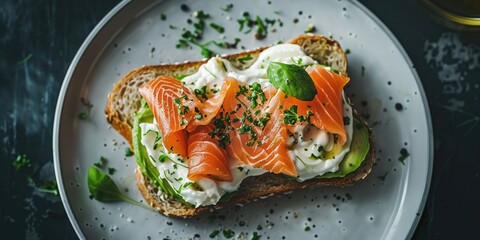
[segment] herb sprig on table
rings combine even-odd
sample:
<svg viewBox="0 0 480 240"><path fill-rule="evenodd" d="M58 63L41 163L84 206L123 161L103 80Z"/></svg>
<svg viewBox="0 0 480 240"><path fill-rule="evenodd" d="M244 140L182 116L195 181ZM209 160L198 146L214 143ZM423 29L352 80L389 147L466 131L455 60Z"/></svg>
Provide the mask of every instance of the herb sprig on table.
<svg viewBox="0 0 480 240"><path fill-rule="evenodd" d="M29 184L31 186L40 192L47 193L57 196L59 195L57 184L55 180L43 180L39 179L39 174L33 165L30 159L24 154L17 156L13 162L14 169L18 172L22 172L25 174Z"/></svg>

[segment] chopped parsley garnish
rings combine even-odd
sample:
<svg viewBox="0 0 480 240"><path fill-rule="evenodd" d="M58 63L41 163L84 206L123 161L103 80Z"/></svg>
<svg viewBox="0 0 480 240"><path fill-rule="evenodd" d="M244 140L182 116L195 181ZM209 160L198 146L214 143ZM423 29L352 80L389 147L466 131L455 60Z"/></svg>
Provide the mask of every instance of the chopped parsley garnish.
<svg viewBox="0 0 480 240"><path fill-rule="evenodd" d="M256 82L253 83L253 84L249 86L251 91L251 92L250 96L247 97L251 104L252 109L256 108L258 105L257 100L259 99L261 104L262 104L266 101L266 97L262 89L260 84Z"/></svg>
<svg viewBox="0 0 480 240"><path fill-rule="evenodd" d="M224 230L222 232L224 237L228 239L232 238L235 234L235 232L229 229Z"/></svg>
<svg viewBox="0 0 480 240"><path fill-rule="evenodd" d="M16 159L14 160L13 165L16 171L18 171L25 168L29 168L32 167L32 164L29 158L24 154L22 155L18 155Z"/></svg>
<svg viewBox="0 0 480 240"><path fill-rule="evenodd" d="M255 38L258 40L263 39L267 36L268 33L266 25L265 25L262 20L258 15L256 18L257 29L255 34Z"/></svg>
<svg viewBox="0 0 480 240"><path fill-rule="evenodd" d="M349 125L350 123L350 118L347 116L343 117L344 126L345 125Z"/></svg>
<svg viewBox="0 0 480 240"><path fill-rule="evenodd" d="M112 167L109 167L108 169L108 173L109 175L113 175L116 171L116 169Z"/></svg>
<svg viewBox="0 0 480 240"><path fill-rule="evenodd" d="M211 238L215 238L220 232L219 230L215 230L213 231L209 234L210 239Z"/></svg>
<svg viewBox="0 0 480 240"><path fill-rule="evenodd" d="M180 115L184 115L188 113L189 109L189 107L181 104L182 100L187 100L187 95L185 95L174 99L174 103L176 104L178 108L177 110Z"/></svg>
<svg viewBox="0 0 480 240"><path fill-rule="evenodd" d="M125 150L125 156L128 157L135 155L134 154L132 150L131 151L130 147L126 147Z"/></svg>
<svg viewBox="0 0 480 240"><path fill-rule="evenodd" d="M235 38L233 42L230 43L225 41L223 42L211 41L212 43L221 48L225 48L230 49L234 48L235 49L237 48L238 44L241 40L240 38ZM208 43L210 43L209 41Z"/></svg>
<svg viewBox="0 0 480 240"><path fill-rule="evenodd" d="M260 236L257 232L253 232L253 234L251 240L260 240L261 236L261 234Z"/></svg>
<svg viewBox="0 0 480 240"><path fill-rule="evenodd" d="M244 64L247 62L245 61L251 60L254 58L250 55L252 54L249 54L245 56L237 59L240 63Z"/></svg>
<svg viewBox="0 0 480 240"><path fill-rule="evenodd" d="M252 126L248 124L244 123L238 128L238 132L241 134L246 134L250 135L250 140L245 144L248 146L253 146L257 139L257 135Z"/></svg>
<svg viewBox="0 0 480 240"><path fill-rule="evenodd" d="M206 19L210 17L210 14L206 13L202 10L198 11L193 12L192 16L199 19L203 19L202 20Z"/></svg>
<svg viewBox="0 0 480 240"><path fill-rule="evenodd" d="M217 24L212 22L211 24L210 22L210 27L211 27L216 30L216 31L220 33L224 33L225 29L223 26Z"/></svg>
<svg viewBox="0 0 480 240"><path fill-rule="evenodd" d="M351 50L347 48L345 52L346 56L347 55L351 53Z"/></svg>
<svg viewBox="0 0 480 240"><path fill-rule="evenodd" d="M101 156L100 157L100 158L98 162L94 163L94 167L95 166L99 168L104 168L105 164L106 166L107 160L105 157Z"/></svg>
<svg viewBox="0 0 480 240"><path fill-rule="evenodd" d="M307 33L312 33L316 31L316 27L312 24L308 24L304 32Z"/></svg>
<svg viewBox="0 0 480 240"><path fill-rule="evenodd" d="M160 18L163 22L164 21L168 18L167 17L166 15L162 13L160 16Z"/></svg>
<svg viewBox="0 0 480 240"><path fill-rule="evenodd" d="M81 100L82 103L86 109L84 112L79 113L78 117L82 120L86 120L90 118L91 109L93 108L93 104L90 103L87 98L82 97Z"/></svg>
<svg viewBox="0 0 480 240"><path fill-rule="evenodd" d="M310 123L310 117L314 115L312 111L308 110L307 111L307 116L301 115L298 114L297 111L298 108L295 104L288 109L284 111L284 120L283 120L285 124L295 125L297 121L301 122L305 122Z"/></svg>
<svg viewBox="0 0 480 240"><path fill-rule="evenodd" d="M311 229L311 227L310 226L306 226L304 229L304 231L310 231Z"/></svg>
<svg viewBox="0 0 480 240"><path fill-rule="evenodd" d="M250 29L243 33L249 33L251 31L255 21L251 20L250 15L248 12L244 12L242 15L243 17L242 19L238 19L237 21L239 24L239 29L240 33L244 28L244 27L248 27Z"/></svg>
<svg viewBox="0 0 480 240"><path fill-rule="evenodd" d="M215 127L212 132L209 133L209 136L213 138L217 137L218 139L218 143L220 147L225 148L230 142L230 136L228 132L229 128L228 127L230 123L230 114L226 112L224 117L224 112L220 112L219 116L214 119L213 123Z"/></svg>
<svg viewBox="0 0 480 240"><path fill-rule="evenodd" d="M382 180L380 181L385 181L386 178L389 172L387 171L383 174L385 175L378 176L378 179Z"/></svg>
<svg viewBox="0 0 480 240"><path fill-rule="evenodd" d="M201 101L203 98L203 100L207 100L208 98L208 92L206 84L205 86L204 86L200 89L194 89L194 92L196 96L200 99L201 97Z"/></svg>
<svg viewBox="0 0 480 240"><path fill-rule="evenodd" d="M192 44L199 47L201 50L201 55L205 57L205 58L209 58L215 55L213 51L208 48L208 45L212 42L208 42L204 44L198 42L202 39L206 24L205 20L211 16L203 11L196 11L191 15L196 19L193 23L194 30L189 30L183 29L183 33L181 35L181 39L179 39L176 45L177 48L188 48ZM214 24L216 26L223 28L221 26ZM218 27L217 31L221 29ZM211 26L215 28L212 24Z"/></svg>
<svg viewBox="0 0 480 240"><path fill-rule="evenodd" d="M232 9L234 5L230 3L231 4L227 4L225 7L221 8L220 9L224 11L229 12L231 9L232 11Z"/></svg>
<svg viewBox="0 0 480 240"><path fill-rule="evenodd" d="M248 89L246 86L241 85L239 86L239 90L240 91L236 92L236 96L245 95L246 97L246 92L247 94L249 90Z"/></svg>
<svg viewBox="0 0 480 240"><path fill-rule="evenodd" d="M397 159L404 165L406 163L404 163L405 161L410 155L407 149L403 148L400 151L401 156Z"/></svg>

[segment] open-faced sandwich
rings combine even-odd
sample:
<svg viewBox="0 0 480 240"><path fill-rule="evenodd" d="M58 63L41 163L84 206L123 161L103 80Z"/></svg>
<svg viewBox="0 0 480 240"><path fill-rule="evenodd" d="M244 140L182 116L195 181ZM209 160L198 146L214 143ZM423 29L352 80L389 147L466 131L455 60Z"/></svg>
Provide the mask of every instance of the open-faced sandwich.
<svg viewBox="0 0 480 240"><path fill-rule="evenodd" d="M242 203L279 193L289 192L298 189L325 186L347 186L366 177L374 164L373 145L367 124L359 118L346 97L343 88L350 80L346 72L346 57L338 42L319 35L302 35L286 43L232 55L215 57L202 61L141 67L129 73L119 81L109 95L105 115L115 129L128 140L134 151L137 163L136 175L138 187L148 203L163 214L171 216L188 217L236 203Z"/></svg>

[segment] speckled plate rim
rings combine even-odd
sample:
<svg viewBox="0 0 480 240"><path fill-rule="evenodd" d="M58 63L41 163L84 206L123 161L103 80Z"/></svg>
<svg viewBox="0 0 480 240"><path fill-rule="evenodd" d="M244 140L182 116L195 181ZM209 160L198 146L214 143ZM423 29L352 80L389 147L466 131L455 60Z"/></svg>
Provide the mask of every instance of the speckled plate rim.
<svg viewBox="0 0 480 240"><path fill-rule="evenodd" d="M65 190L61 169L60 154L59 148L60 128L62 111L64 107L64 100L68 91L72 77L74 74L78 64L86 51L90 45L95 39L103 28L111 21L114 16L128 5L132 0L124 0L118 4L109 12L102 19L89 34L79 49L73 59L66 73L58 98L55 112L53 130L53 146L54 168L59 191L62 203L69 219L77 235L81 239L86 239L86 238L81 229L69 203Z"/></svg>
<svg viewBox="0 0 480 240"><path fill-rule="evenodd" d="M61 118L64 106L64 101L70 85L70 83L80 61L91 44L104 28L118 13L129 5L133 1L129 0L124 0L115 6L95 27L87 37L79 49L72 61L67 71L58 98L55 113L53 129L53 137L52 146L53 152L55 173L62 202L68 217L78 237L82 240L86 238L81 229L69 203L65 190L61 169L59 146L60 130ZM410 68L412 73L418 86L420 95L425 109L425 115L427 123L428 140L429 144L428 153L428 165L425 185L423 195L421 200L418 204L417 211L420 215L423 211L429 191L433 166L433 130L430 111L427 98L421 82L417 72L414 68ZM353 0L349 1L361 10L379 26L386 34L394 44L408 64L413 67L413 64L403 47L394 35L383 22L379 19L369 10L359 2ZM413 235L420 219L419 217L415 217L410 226L398 226L397 231L404 232L408 232L405 238L410 239ZM398 228L405 228L403 231Z"/></svg>
<svg viewBox="0 0 480 240"><path fill-rule="evenodd" d="M428 102L422 83L418 74L416 70L412 67L410 69L413 75L418 86L420 95L425 109L425 115L427 123L427 129L429 146L428 151L428 163L426 179L423 195L421 200L418 204L417 213L421 215L423 212L425 206L429 191L431 180L433 166L434 152L433 145L434 147L433 129L430 111ZM387 35L397 48L402 55L405 60L410 66L414 66L414 65L410 58L401 44L395 36L383 22L374 14L358 1L349 1L353 4L360 9L377 24ZM420 217L415 217L411 225L408 229L403 230L407 232L406 239L411 239L419 222ZM396 230L402 232L402 230L398 228L402 227L406 228L408 226L402 225L404 226L397 226Z"/></svg>

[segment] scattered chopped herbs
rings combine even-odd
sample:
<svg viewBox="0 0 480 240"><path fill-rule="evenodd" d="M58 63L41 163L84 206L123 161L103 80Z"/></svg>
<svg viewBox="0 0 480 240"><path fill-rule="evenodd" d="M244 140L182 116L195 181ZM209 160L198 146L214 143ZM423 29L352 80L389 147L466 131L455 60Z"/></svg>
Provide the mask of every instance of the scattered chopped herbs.
<svg viewBox="0 0 480 240"><path fill-rule="evenodd" d="M316 27L312 24L308 24L304 32L307 33L312 33L316 31Z"/></svg>
<svg viewBox="0 0 480 240"><path fill-rule="evenodd" d="M282 12L279 10L274 11L275 14L280 15Z"/></svg>
<svg viewBox="0 0 480 240"><path fill-rule="evenodd" d="M250 14L247 12L243 12L242 16L244 17L242 19L238 19L237 21L239 24L239 29L240 33L244 28L244 27L248 27L249 29L245 32L243 33L249 33L252 29L253 26L255 22L252 19L251 21Z"/></svg>
<svg viewBox="0 0 480 240"><path fill-rule="evenodd" d="M382 180L380 181L385 181L386 178L389 172L387 171L383 174L385 175L378 176L378 179Z"/></svg>
<svg viewBox="0 0 480 240"><path fill-rule="evenodd" d="M90 118L91 109L93 108L93 104L90 103L87 98L81 97L81 99L80 99L85 108L87 109L83 112L82 112L78 115L79 119L84 120L86 120Z"/></svg>
<svg viewBox="0 0 480 240"><path fill-rule="evenodd" d="M222 232L224 237L228 239L232 238L235 234L235 232L229 229L224 230Z"/></svg>
<svg viewBox="0 0 480 240"><path fill-rule="evenodd" d="M126 147L125 150L125 156L128 157L135 155L134 154L132 150L131 151L130 147Z"/></svg>
<svg viewBox="0 0 480 240"><path fill-rule="evenodd" d="M251 60L254 58L250 55L252 54L249 54L245 56L237 59L240 63L244 64L247 62L245 61Z"/></svg>
<svg viewBox="0 0 480 240"><path fill-rule="evenodd" d="M208 98L208 90L206 85L204 86L200 89L194 89L194 92L198 99L199 98L201 100L207 100Z"/></svg>
<svg viewBox="0 0 480 240"><path fill-rule="evenodd" d="M210 14L206 13L202 10L198 11L193 12L192 16L199 19L205 19L210 18Z"/></svg>
<svg viewBox="0 0 480 240"><path fill-rule="evenodd" d="M310 231L311 229L311 227L310 226L306 226L304 229L304 231Z"/></svg>
<svg viewBox="0 0 480 240"><path fill-rule="evenodd" d="M255 38L258 40L264 39L267 35L268 33L267 28L260 17L258 15L256 18L257 31L256 29Z"/></svg>
<svg viewBox="0 0 480 240"><path fill-rule="evenodd" d="M253 83L253 84L249 86L251 93L247 98L251 103L252 110L258 106L257 100L259 99L261 104L262 104L266 101L266 97L262 89L260 84L256 82Z"/></svg>
<svg viewBox="0 0 480 240"><path fill-rule="evenodd" d="M297 111L298 108L295 104L288 109L284 110L284 118L283 122L286 124L295 125L297 121L302 122L310 123L310 117L314 115L313 112L308 110L307 112L307 116L301 115L298 114Z"/></svg>
<svg viewBox="0 0 480 240"><path fill-rule="evenodd" d="M184 115L188 113L189 109L189 107L184 105L181 103L183 99L186 100L187 100L187 95L184 95L180 97L174 99L174 103L176 104L178 108L177 110L180 115Z"/></svg>
<svg viewBox="0 0 480 240"><path fill-rule="evenodd" d="M169 25L169 28L173 30L177 29L177 27L173 25Z"/></svg>
<svg viewBox="0 0 480 240"><path fill-rule="evenodd" d="M404 163L405 161L410 155L407 149L403 148L400 151L401 156L397 159L404 165L406 163Z"/></svg>
<svg viewBox="0 0 480 240"><path fill-rule="evenodd" d="M229 127L227 127L230 123L230 114L228 113L220 112L220 114L213 121L213 123L215 127L212 132L209 133L209 136L213 138L217 138L218 139L218 143L220 147L225 148L230 142L230 136L228 132Z"/></svg>
<svg viewBox="0 0 480 240"><path fill-rule="evenodd" d="M238 43L242 40L239 38L235 38L233 42L228 42L224 41L224 42L211 41L212 43L221 48L232 49L236 49L238 45Z"/></svg>
<svg viewBox="0 0 480 240"><path fill-rule="evenodd" d="M216 30L216 31L220 33L224 33L225 32L225 28L222 26L212 22L211 24L210 22L210 27L211 27Z"/></svg>
<svg viewBox="0 0 480 240"><path fill-rule="evenodd" d="M261 236L261 234L260 236L257 232L253 232L251 240L260 240Z"/></svg>
<svg viewBox="0 0 480 240"><path fill-rule="evenodd" d="M116 169L112 167L109 167L108 170L109 175L113 175L116 171Z"/></svg>
<svg viewBox="0 0 480 240"><path fill-rule="evenodd" d="M345 52L346 56L347 55L351 53L351 50L347 48Z"/></svg>
<svg viewBox="0 0 480 240"><path fill-rule="evenodd" d="M212 231L209 235L210 238L214 238L218 235L220 231L219 230L216 230Z"/></svg>
<svg viewBox="0 0 480 240"><path fill-rule="evenodd" d="M107 159L102 156L100 156L100 158L98 162L93 164L95 165L95 166L99 168L104 168L107 162Z"/></svg>
<svg viewBox="0 0 480 240"><path fill-rule="evenodd" d="M230 3L231 4L228 4L224 7L223 8L221 7L220 9L227 12L231 11L234 5Z"/></svg>
<svg viewBox="0 0 480 240"><path fill-rule="evenodd" d="M381 123L379 121L375 121L369 126L372 128L378 125L379 124Z"/></svg>
<svg viewBox="0 0 480 240"><path fill-rule="evenodd" d="M349 125L350 123L350 118L347 116L346 115L343 119L344 125Z"/></svg>
<svg viewBox="0 0 480 240"><path fill-rule="evenodd" d="M163 22L164 21L168 18L167 17L166 15L162 13L160 16L160 18Z"/></svg>
<svg viewBox="0 0 480 240"><path fill-rule="evenodd" d="M20 171L22 169L27 168L31 168L32 166L32 164L30 160L27 156L28 155L24 154L22 155L18 155L16 159L14 160L13 165L16 171Z"/></svg>

